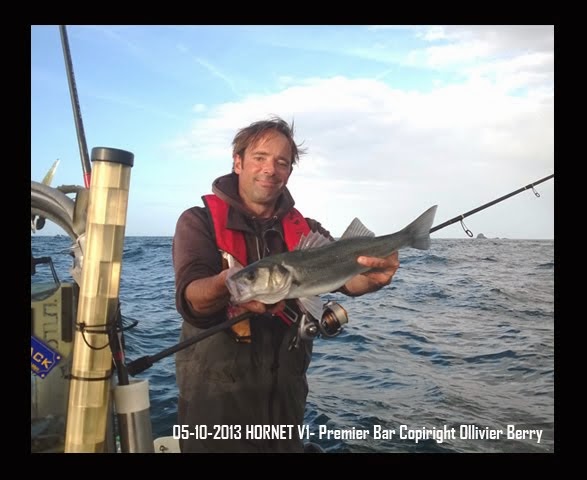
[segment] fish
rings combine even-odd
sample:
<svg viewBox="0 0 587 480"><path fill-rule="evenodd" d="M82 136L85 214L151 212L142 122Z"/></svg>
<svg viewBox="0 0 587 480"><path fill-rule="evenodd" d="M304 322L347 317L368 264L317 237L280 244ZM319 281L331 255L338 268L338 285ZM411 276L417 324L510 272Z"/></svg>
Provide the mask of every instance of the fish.
<svg viewBox="0 0 587 480"><path fill-rule="evenodd" d="M232 303L236 305L254 300L267 304L273 304L285 299L297 299L303 309L317 319L321 318L323 308L319 295L335 291L356 275L367 272L371 268L360 265L357 261L358 256L386 257L395 251L409 247L422 250L430 249L430 231L437 209L437 204L428 209L407 226L395 233L377 236L363 224L358 218L354 218L339 240L333 241L316 232L303 236L294 250L269 256L241 268L235 268L227 275L226 284Z"/></svg>

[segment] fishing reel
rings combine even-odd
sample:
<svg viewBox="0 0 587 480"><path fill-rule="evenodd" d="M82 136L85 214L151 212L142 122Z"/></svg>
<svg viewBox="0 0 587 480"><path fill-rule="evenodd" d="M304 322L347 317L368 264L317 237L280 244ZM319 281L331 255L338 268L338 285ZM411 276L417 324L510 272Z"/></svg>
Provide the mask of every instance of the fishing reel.
<svg viewBox="0 0 587 480"><path fill-rule="evenodd" d="M348 315L345 309L339 303L332 301L328 301L323 307L322 317L318 320L307 313L303 313L300 320L295 345L296 348L300 340L311 340L320 335L327 338L335 337L341 333L344 325L348 323Z"/></svg>
<svg viewBox="0 0 587 480"><path fill-rule="evenodd" d="M339 304L333 301L329 301L324 306L322 317L318 324L321 335L327 337L335 337L341 333L344 325L348 323L348 315L345 309Z"/></svg>

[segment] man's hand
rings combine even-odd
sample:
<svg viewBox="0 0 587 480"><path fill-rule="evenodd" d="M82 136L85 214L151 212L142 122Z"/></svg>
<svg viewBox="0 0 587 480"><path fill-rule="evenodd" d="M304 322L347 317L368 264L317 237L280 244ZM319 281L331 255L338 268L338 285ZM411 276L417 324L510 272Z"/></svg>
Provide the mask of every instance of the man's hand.
<svg viewBox="0 0 587 480"><path fill-rule="evenodd" d="M373 283L381 287L385 286L391 283L392 278L399 267L399 258L397 250L389 256L384 258L370 257L362 256L357 258L357 262L363 266L370 267L376 270L363 273L362 275L367 278Z"/></svg>
<svg viewBox="0 0 587 480"><path fill-rule="evenodd" d="M390 284L395 273L400 266L398 253L397 251L384 258L362 256L357 258L357 262L361 265L373 269L360 275L355 276L345 284L345 289L348 294L352 296L357 296L376 291L385 286Z"/></svg>
<svg viewBox="0 0 587 480"><path fill-rule="evenodd" d="M234 316L239 315L248 311L259 314L268 313L275 313L284 309L285 307L285 300L283 300L274 304L265 304L261 302L253 300L239 305L232 305L230 309L232 315ZM242 269L239 265L238 267L232 267L223 271L219 275L221 278L224 285L228 277Z"/></svg>

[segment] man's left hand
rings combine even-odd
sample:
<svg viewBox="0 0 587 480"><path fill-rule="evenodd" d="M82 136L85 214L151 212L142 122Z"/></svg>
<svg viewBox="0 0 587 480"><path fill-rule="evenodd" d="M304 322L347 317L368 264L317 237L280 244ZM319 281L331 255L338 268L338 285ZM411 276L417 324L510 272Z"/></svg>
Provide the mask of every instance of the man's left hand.
<svg viewBox="0 0 587 480"><path fill-rule="evenodd" d="M376 291L385 286L390 284L394 275L399 267L399 257L397 251L384 258L361 256L356 259L359 264L370 268L371 270L355 277L348 281L345 285L346 292L353 296L357 296Z"/></svg>
<svg viewBox="0 0 587 480"><path fill-rule="evenodd" d="M381 287L385 286L391 283L392 278L399 267L399 258L397 250L389 256L384 258L370 257L362 256L357 258L357 262L361 265L375 269L364 273L362 274L373 283Z"/></svg>

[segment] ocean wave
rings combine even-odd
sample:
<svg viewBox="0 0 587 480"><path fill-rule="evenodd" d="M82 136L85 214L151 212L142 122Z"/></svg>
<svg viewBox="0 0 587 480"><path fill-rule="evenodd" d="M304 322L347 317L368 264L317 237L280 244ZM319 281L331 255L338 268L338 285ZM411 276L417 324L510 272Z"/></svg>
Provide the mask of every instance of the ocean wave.
<svg viewBox="0 0 587 480"><path fill-rule="evenodd" d="M375 424L392 430L402 425L427 428L467 424L496 428L513 422L545 430L541 444L526 440L476 441L457 439L442 443L394 438L390 440L348 440L324 439L315 441L329 452L391 452L418 453L441 452L491 453L504 452L554 452L554 241L513 241L473 242L468 239L433 239L431 251L400 251L400 268L390 285L372 294L352 299L339 294L324 296L341 302L350 318L342 334L335 338L315 340L313 357L308 372L309 394L304 422L315 432L322 424L334 429L362 428L372 430ZM140 321L136 327L124 333L127 361L154 354L178 343L181 319L176 311L170 237L133 237L125 240L120 295L123 316ZM154 436L170 436L172 427L177 422L177 393L174 358L170 356L161 360L138 376L149 380L153 429ZM64 253L71 243L68 238L33 237L30 244L35 256L52 256L61 279L70 278L71 257ZM51 278L50 269L40 267L32 282Z"/></svg>

